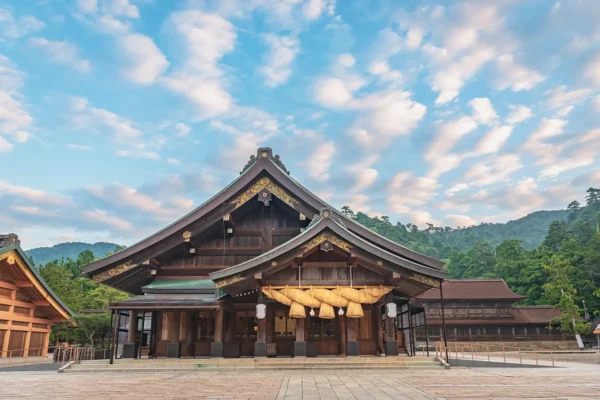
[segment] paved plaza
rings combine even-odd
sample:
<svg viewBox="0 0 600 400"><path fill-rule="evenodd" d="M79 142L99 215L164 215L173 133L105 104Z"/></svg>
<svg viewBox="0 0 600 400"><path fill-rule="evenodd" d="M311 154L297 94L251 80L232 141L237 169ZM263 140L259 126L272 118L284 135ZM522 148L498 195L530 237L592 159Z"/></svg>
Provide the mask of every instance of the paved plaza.
<svg viewBox="0 0 600 400"><path fill-rule="evenodd" d="M600 366L573 364L567 368L454 368L450 369L338 371L333 370L287 371L153 373L119 373L63 374L44 372L28 372L0 373L0 399L233 399L271 399L275 400L316 399L332 400L339 399L521 399L600 399Z"/></svg>

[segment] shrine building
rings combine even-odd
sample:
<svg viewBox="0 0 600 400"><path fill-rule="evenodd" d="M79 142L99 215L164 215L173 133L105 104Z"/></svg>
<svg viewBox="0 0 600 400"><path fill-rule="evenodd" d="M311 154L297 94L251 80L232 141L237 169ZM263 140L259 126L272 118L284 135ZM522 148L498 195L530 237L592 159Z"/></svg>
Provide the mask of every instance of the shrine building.
<svg viewBox="0 0 600 400"><path fill-rule="evenodd" d="M132 298L110 304L115 334L125 325L127 331L122 343L116 343L112 348L121 349L122 357L131 358L146 354L150 357L221 357L398 355L399 351L414 355L413 321L422 320L415 315L424 312L407 306L410 300L430 289L439 287L444 278L443 263L402 246L379 235L342 214L295 181L278 156L269 148L260 148L233 182L202 205L170 225L126 249L82 268L97 283L102 283L134 294Z"/></svg>
<svg viewBox="0 0 600 400"><path fill-rule="evenodd" d="M46 356L48 352L49 340L51 327L54 323L65 322L71 317L72 312L53 292L41 277L36 269L21 248L19 238L14 234L0 235L0 358L8 358Z"/></svg>

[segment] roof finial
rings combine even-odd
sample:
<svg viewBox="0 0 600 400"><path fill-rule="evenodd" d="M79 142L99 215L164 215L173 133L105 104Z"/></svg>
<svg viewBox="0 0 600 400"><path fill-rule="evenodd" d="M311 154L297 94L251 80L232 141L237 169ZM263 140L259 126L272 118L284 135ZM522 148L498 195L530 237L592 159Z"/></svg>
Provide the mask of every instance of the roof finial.
<svg viewBox="0 0 600 400"><path fill-rule="evenodd" d="M266 158L270 159L274 163L281 169L289 175L290 173L285 166L281 160L279 155L273 156L273 150L269 147L262 147L258 148L256 156L252 155L251 154L250 159L243 169L240 173L240 175L242 174L252 167L258 160L262 158Z"/></svg>

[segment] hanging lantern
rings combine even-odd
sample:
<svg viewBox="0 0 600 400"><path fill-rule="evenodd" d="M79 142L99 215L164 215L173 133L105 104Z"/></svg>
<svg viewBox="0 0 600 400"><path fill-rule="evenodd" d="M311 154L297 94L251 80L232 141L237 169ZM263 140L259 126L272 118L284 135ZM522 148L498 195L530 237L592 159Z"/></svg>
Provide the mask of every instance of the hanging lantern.
<svg viewBox="0 0 600 400"><path fill-rule="evenodd" d="M391 302L386 304L386 314L388 318L395 318L397 315L397 307L395 303Z"/></svg>
<svg viewBox="0 0 600 400"><path fill-rule="evenodd" d="M257 304L256 307L256 318L260 320L264 319L266 316L266 305L264 304Z"/></svg>

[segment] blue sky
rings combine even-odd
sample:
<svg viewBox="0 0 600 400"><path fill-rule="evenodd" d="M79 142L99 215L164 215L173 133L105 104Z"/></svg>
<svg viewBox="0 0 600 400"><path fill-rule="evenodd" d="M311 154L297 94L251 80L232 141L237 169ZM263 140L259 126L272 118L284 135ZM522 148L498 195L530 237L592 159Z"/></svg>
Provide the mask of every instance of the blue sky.
<svg viewBox="0 0 600 400"><path fill-rule="evenodd" d="M156 231L197 206L234 179L258 146L272 146L296 179L330 203L424 227L426 223L455 227L515 219L535 210L564 208L570 200L583 200L585 189L600 185L600 8L595 0L547 1L421 1L249 0L195 1L124 0L43 0L0 2L0 232L18 232L25 248L70 241L111 241L129 245Z"/></svg>

